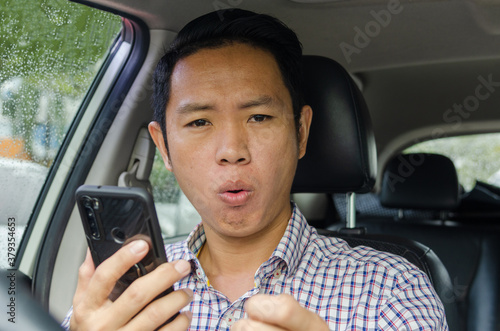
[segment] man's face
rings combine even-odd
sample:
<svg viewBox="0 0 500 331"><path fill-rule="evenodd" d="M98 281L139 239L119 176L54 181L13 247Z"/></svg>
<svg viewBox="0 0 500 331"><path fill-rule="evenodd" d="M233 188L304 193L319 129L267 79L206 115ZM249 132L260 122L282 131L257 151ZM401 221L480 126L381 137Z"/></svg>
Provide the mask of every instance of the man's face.
<svg viewBox="0 0 500 331"><path fill-rule="evenodd" d="M167 168L174 173L181 188L202 217L204 224L223 237L244 237L255 236L271 227L278 226L289 219L291 213L289 194L298 159L304 155L312 113L308 106L303 107L299 140L295 130L291 97L282 79L279 68L273 56L264 50L240 43L215 49L203 49L179 61L174 68L171 79L170 99L166 111L166 128L169 147L169 156L165 148L159 127L151 129L152 136L163 155Z"/></svg>

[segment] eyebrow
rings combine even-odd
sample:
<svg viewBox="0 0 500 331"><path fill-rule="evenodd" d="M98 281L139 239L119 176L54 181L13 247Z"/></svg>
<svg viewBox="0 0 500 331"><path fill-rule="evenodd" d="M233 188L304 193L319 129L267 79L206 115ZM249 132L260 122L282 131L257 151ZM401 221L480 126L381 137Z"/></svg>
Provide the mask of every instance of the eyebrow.
<svg viewBox="0 0 500 331"><path fill-rule="evenodd" d="M276 102L275 98L265 95L253 100L251 100L240 105L239 108L242 109L250 108L260 106L269 106Z"/></svg>
<svg viewBox="0 0 500 331"><path fill-rule="evenodd" d="M240 109L246 109L254 107L262 106L266 106L268 107L275 103L279 103L281 102L272 97L267 95L264 95L252 100L239 104L238 107ZM175 111L180 114L185 114L193 112L211 110L215 110L215 105L209 103L205 104L201 103L194 102L190 103L187 103L180 106Z"/></svg>
<svg viewBox="0 0 500 331"><path fill-rule="evenodd" d="M176 113L184 114L192 112L207 110L212 110L215 108L214 105L210 104L202 104L194 102L195 103L187 103L180 106L176 109Z"/></svg>

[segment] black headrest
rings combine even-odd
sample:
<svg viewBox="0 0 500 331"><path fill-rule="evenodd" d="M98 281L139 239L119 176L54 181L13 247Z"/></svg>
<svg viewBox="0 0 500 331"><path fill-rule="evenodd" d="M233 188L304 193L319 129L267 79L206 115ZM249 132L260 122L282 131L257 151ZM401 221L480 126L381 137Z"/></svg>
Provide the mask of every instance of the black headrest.
<svg viewBox="0 0 500 331"><path fill-rule="evenodd" d="M373 187L376 176L376 152L375 141L367 106L359 89L345 69L338 63L330 59L318 56L304 56L304 94L306 103L312 107L313 115L306 155L299 162L291 192L334 193L345 193L349 192L362 193L369 192Z"/></svg>
<svg viewBox="0 0 500 331"><path fill-rule="evenodd" d="M380 196L380 201L383 206L388 207L404 209L451 210L458 206L460 189L456 170L452 161L448 158L442 155L418 153L411 154L403 154L393 158L388 163L383 174Z"/></svg>

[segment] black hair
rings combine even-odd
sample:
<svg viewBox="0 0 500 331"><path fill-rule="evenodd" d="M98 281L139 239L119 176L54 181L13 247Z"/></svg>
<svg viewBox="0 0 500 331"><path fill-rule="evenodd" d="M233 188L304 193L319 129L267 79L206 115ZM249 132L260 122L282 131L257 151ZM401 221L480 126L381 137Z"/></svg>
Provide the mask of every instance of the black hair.
<svg viewBox="0 0 500 331"><path fill-rule="evenodd" d="M152 119L160 124L165 143L168 151L168 145L166 137L166 108L170 95L170 82L173 69L178 61L202 49L223 47L236 43L243 43L266 50L273 55L278 65L285 85L291 96L296 129L298 133L301 109L304 104L302 92L302 46L295 33L279 20L271 16L235 8L217 11L202 16L190 22L180 31L168 50L160 60L156 67L153 77L153 87L152 104L154 112Z"/></svg>

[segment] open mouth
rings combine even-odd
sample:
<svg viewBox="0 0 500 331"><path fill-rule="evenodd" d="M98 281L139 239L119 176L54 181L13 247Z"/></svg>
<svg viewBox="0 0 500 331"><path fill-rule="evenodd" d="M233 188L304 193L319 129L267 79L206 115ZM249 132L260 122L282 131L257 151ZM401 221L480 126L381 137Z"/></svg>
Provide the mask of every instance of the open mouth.
<svg viewBox="0 0 500 331"><path fill-rule="evenodd" d="M222 185L219 191L218 195L221 200L226 204L233 206L241 206L247 203L252 195L253 189L250 185L242 182L229 182L224 185Z"/></svg>
<svg viewBox="0 0 500 331"><path fill-rule="evenodd" d="M236 194L243 191L244 190L231 190L227 191L227 192L231 193Z"/></svg>

